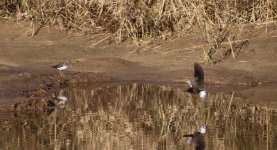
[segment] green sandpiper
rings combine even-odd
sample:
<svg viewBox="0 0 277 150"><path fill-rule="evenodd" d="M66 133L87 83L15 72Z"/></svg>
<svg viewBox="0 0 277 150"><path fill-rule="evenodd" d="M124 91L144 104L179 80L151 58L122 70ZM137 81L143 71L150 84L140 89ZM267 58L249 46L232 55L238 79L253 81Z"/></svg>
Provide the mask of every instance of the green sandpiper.
<svg viewBox="0 0 277 150"><path fill-rule="evenodd" d="M58 69L61 76L64 76L63 71L64 70L68 68L70 63L70 61L66 61L64 62L63 62L53 66L50 67L57 69Z"/></svg>
<svg viewBox="0 0 277 150"><path fill-rule="evenodd" d="M208 97L208 92L206 88L204 86L204 72L202 68L198 63L194 63L194 73L195 81L187 80L186 79L186 83L190 86L189 87L186 91L193 94L198 94L200 98L205 99L209 98Z"/></svg>

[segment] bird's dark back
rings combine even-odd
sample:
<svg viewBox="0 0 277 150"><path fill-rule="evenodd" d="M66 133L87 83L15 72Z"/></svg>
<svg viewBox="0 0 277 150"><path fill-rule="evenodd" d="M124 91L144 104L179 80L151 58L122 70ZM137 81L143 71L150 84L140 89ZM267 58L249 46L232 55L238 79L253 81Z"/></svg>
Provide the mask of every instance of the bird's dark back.
<svg viewBox="0 0 277 150"><path fill-rule="evenodd" d="M71 63L68 61L64 62L63 62L56 65L50 66L53 68L59 68L65 66L67 66Z"/></svg>
<svg viewBox="0 0 277 150"><path fill-rule="evenodd" d="M57 65L50 66L53 68L59 68L60 67L59 64Z"/></svg>

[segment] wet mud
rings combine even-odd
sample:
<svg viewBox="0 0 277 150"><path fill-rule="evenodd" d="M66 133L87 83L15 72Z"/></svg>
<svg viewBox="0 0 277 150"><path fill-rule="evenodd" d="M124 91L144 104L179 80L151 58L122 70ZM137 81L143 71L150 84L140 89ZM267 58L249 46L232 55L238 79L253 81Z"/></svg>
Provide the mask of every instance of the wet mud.
<svg viewBox="0 0 277 150"><path fill-rule="evenodd" d="M98 82L109 82L113 79L102 75L98 75L93 73L74 73L63 77L57 74L53 75L29 75L23 78L12 81L17 82L18 86L17 87L17 91L12 95L17 95L17 97L21 97L21 100L15 104L9 104L11 105L6 104L0 105L0 111L10 111L27 115L38 116L36 115L46 114L49 112L48 107L51 107L51 104L53 104L53 99L55 99L55 96L60 89L67 87L74 87L83 86L87 84L90 84ZM30 87L23 86L28 84L33 85ZM9 99L8 95L6 98ZM18 89L23 88L20 90Z"/></svg>

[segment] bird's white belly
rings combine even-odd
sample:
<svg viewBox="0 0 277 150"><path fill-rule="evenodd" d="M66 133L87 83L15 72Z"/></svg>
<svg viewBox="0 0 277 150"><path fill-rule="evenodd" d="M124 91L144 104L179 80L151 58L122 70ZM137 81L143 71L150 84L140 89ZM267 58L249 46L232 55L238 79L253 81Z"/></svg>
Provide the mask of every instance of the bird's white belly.
<svg viewBox="0 0 277 150"><path fill-rule="evenodd" d="M207 94L205 91L200 91L199 95L202 99L206 98Z"/></svg>
<svg viewBox="0 0 277 150"><path fill-rule="evenodd" d="M63 96L58 96L57 98L62 101L67 101L69 99L67 97Z"/></svg>
<svg viewBox="0 0 277 150"><path fill-rule="evenodd" d="M64 70L68 68L68 66L63 66L56 69L60 70Z"/></svg>

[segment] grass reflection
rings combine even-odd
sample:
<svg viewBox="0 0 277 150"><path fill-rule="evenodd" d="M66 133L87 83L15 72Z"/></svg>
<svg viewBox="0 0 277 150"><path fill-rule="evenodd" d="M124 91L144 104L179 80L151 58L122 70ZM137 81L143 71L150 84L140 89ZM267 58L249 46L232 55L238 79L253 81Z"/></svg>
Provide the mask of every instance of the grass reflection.
<svg viewBox="0 0 277 150"><path fill-rule="evenodd" d="M210 93L210 98L206 101L201 100L196 96L184 92L180 89L162 85L141 84L134 83L130 84L113 84L74 88L68 88L63 90L63 94L68 98L66 105L52 112L49 116L36 118L1 117L0 128L0 149L47 149L51 148L58 149L138 149L193 149L194 146L187 143L183 135L192 133L197 130L201 125L208 125L208 131L205 137L205 141L206 149L277 149L277 136L276 132L277 124L276 106L263 106L239 102L237 100L236 94L220 92Z"/></svg>

